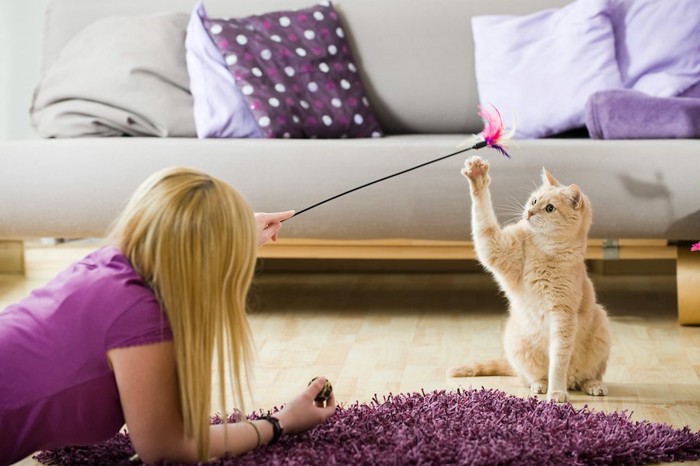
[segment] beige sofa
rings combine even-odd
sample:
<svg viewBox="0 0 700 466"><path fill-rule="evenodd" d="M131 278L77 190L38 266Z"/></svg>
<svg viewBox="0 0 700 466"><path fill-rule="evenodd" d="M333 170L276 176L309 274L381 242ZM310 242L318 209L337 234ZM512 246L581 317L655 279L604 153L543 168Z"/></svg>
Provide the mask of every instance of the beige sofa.
<svg viewBox="0 0 700 466"><path fill-rule="evenodd" d="M493 13L523 14L566 4L567 0L429 0L341 0L334 3L346 27L373 108L386 134L384 138L327 140L218 139L131 137L52 139L0 142L0 240L12 241L41 237L75 238L101 236L130 193L149 173L166 166L185 165L201 168L230 182L244 193L257 211L299 210L348 189L451 152L468 135L481 130L469 17ZM579 184L593 202L594 214L589 258L614 259L662 258L678 260L679 313L681 322L700 324L700 259L687 251L689 241L700 240L699 140L592 140L573 137L514 141L510 160L486 148L478 152L492 164L494 204L506 207L526 198L544 165L562 182ZM319 258L471 258L468 186L459 173L465 157L460 155L340 198L285 223L283 239L263 249L263 257ZM70 37L97 19L113 15L133 15L164 11L191 12L194 0L54 0L46 18L44 69L48 69ZM254 2L206 1L212 16L238 16L310 5L307 0L261 0Z"/></svg>

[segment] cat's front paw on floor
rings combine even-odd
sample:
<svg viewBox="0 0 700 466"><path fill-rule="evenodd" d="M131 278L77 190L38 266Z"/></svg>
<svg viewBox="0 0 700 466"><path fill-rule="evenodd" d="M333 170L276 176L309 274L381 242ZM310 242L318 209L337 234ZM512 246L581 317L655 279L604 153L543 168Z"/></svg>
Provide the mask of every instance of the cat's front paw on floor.
<svg viewBox="0 0 700 466"><path fill-rule="evenodd" d="M557 403L563 403L568 401L568 394L566 391L558 390L553 390L548 393L547 399L551 401L555 401Z"/></svg>
<svg viewBox="0 0 700 466"><path fill-rule="evenodd" d="M541 380L539 381L533 382L530 387L532 393L535 394L546 394L547 392L547 388L548 382L545 380Z"/></svg>

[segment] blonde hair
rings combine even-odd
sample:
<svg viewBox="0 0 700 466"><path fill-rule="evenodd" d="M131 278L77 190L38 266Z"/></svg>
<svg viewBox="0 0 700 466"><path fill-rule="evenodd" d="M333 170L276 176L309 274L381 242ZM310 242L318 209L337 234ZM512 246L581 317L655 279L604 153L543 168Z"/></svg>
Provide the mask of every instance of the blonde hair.
<svg viewBox="0 0 700 466"><path fill-rule="evenodd" d="M194 169L176 167L159 171L143 182L113 225L108 241L120 249L140 276L152 287L169 321L173 336L174 353L185 434L196 441L199 460L207 461L209 445L209 423L214 356L217 362L222 413L226 413L227 381L235 393L235 400L242 410L244 402L243 378L248 381L248 370L252 356L252 337L244 306L254 271L256 256L256 233L253 212L245 198L225 182Z"/></svg>

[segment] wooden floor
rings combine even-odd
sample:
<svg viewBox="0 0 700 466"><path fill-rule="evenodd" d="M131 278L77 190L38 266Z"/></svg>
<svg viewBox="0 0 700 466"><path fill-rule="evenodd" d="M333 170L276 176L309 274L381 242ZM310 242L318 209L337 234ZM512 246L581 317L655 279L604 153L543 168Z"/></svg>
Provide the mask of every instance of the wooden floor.
<svg viewBox="0 0 700 466"><path fill-rule="evenodd" d="M295 396L313 376L325 375L332 381L338 402L367 401L376 394L470 387L497 388L519 396L530 396L529 389L521 386L517 379L506 377L457 379L445 378L445 368L468 361L502 355L500 336L505 316L505 303L488 276L481 273L393 271L385 266L382 272L311 273L275 272L260 267L250 298L250 318L258 349L253 386L255 404L246 408L273 408ZM593 275L600 301L608 308L612 323L613 347L606 378L610 395L603 398L572 392L572 404L601 411L626 410L634 421L649 420L700 431L700 327L680 327L676 322L675 276L671 275ZM42 284L61 268L84 254L87 249L74 246L53 248L29 247L26 252L27 277L0 275L0 309ZM34 465L35 461L25 460L21 465Z"/></svg>

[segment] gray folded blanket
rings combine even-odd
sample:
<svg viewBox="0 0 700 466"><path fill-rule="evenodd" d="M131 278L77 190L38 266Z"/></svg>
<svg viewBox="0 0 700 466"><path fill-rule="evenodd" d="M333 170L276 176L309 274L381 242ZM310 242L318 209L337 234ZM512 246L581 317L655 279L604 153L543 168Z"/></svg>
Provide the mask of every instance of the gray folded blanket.
<svg viewBox="0 0 700 466"><path fill-rule="evenodd" d="M671 139L700 138L700 83L678 97L666 98L653 97L637 91L629 90L608 90L595 93L588 99L585 110L585 124L592 139Z"/></svg>

